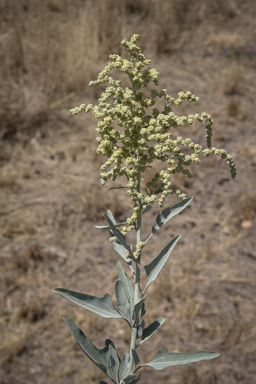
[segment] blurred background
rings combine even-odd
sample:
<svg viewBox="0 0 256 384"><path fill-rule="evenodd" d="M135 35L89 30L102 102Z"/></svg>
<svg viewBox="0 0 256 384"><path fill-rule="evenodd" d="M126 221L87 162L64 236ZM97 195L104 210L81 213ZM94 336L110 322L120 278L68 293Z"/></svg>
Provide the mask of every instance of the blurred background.
<svg viewBox="0 0 256 384"><path fill-rule="evenodd" d="M200 103L192 106L185 102L174 111L180 115L206 111L213 116L213 146L230 152L237 164L238 176L232 181L224 160L211 156L192 168L193 178L189 180L177 175L173 180L174 186L194 198L192 207L173 219L151 241L143 256L146 264L156 256L171 237L180 233L182 237L158 279L148 290L146 325L160 317L166 317L166 322L154 336L137 351L142 363L150 361L160 348L167 347L169 351L185 351L205 349L220 351L221 356L215 360L167 369L159 373L151 369L143 370L141 382L180 384L250 384L256 381L256 250L256 137L255 133L256 117L256 2L252 0L122 0L0 0L0 309L0 384L65 384L96 383L106 378L79 349L62 319L64 316L73 319L99 348L103 348L105 338L112 339L121 355L128 350L130 333L125 322L103 319L68 302L51 292L51 288L62 287L102 297L106 291L114 297L114 283L117 277L115 265L118 260L106 233L95 229L95 225L104 225L102 214L110 208L118 222L130 216L131 206L124 190L108 191L112 184L101 188L99 167L104 160L96 154L96 122L91 115L70 116L69 109L82 103L95 103L105 87L90 88L88 84L106 65L110 54L116 53L127 57L120 43L123 39L129 40L134 33L139 34L138 44L160 74L160 89L167 89L170 96L177 97L178 92L188 90L200 98ZM199 124L174 129L173 136L189 137L205 147L205 128ZM143 226L144 240L150 232L154 219L159 211L156 206L148 214ZM178 200L172 195L166 202L165 208Z"/></svg>

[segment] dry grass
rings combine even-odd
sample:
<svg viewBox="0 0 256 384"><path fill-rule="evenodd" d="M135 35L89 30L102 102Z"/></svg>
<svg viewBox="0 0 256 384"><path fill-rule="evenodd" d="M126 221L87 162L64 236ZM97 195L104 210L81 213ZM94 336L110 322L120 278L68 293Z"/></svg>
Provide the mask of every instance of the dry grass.
<svg viewBox="0 0 256 384"><path fill-rule="evenodd" d="M20 322L19 326L14 329L6 331L6 330L2 333L3 337L1 344L0 351L0 362L5 363L11 361L16 358L21 354L25 347L28 340L29 334L29 322Z"/></svg>
<svg viewBox="0 0 256 384"><path fill-rule="evenodd" d="M163 1L160 8L157 0L141 1L126 0L121 2L114 0L96 1L88 0L82 4L79 0L73 1L45 0L38 2L27 0L9 2L1 0L0 58L1 62L0 76L1 84L0 102L2 103L0 137L6 137L18 131L33 131L47 122L50 117L51 111L70 102L76 93L84 90L91 78L95 77L100 64L106 60L110 52L120 53L120 40L132 34L134 30L141 35L144 47L158 54L176 52L177 49L186 48L198 30L198 25L204 25L204 21L210 17L228 21L239 17L240 13L234 1L223 2L219 1ZM113 20L115 20L115 28L113 28Z"/></svg>
<svg viewBox="0 0 256 384"><path fill-rule="evenodd" d="M164 345L173 351L204 349L218 350L222 354L218 360L156 372L146 368L142 380L151 384L157 379L159 383L206 384L252 384L256 379L255 363L256 313L255 288L255 217L255 172L256 166L255 117L253 99L255 88L255 57L228 57L222 52L225 46L235 47L247 45L253 33L256 10L253 1L172 1L140 0L73 1L47 0L39 2L28 0L0 1L0 77L1 83L0 140L0 304L0 332L3 337L0 353L0 384L18 383L59 384L97 383L105 378L80 351L62 320L64 316L73 318L98 347L103 347L105 338L112 338L121 355L129 346L129 332L125 322L109 321L75 306L50 292L58 286L101 296L107 291L113 295L116 276L115 265L118 259L106 234L93 227L104 224L102 213L110 209L118 221L123 221L131 213L125 190L107 191L111 184L102 189L99 180L101 159L96 155L95 122L89 115L70 117L67 109L82 102L89 103L98 98L103 89L88 90L87 84L105 64L110 53L120 53L120 40L138 32L141 36L140 42L161 74L161 87L168 89L174 97L181 90L189 90L201 97L201 105L184 104L177 112L181 115L204 110L214 117L214 145L222 147L233 154L238 166L238 179L230 181L227 168L222 160L213 156L202 160L202 165L193 167L192 181L180 176L174 177L173 186L194 197L193 206L177 217L154 236L144 254L146 264L156 256L169 239L179 233L182 237L157 281L148 288L146 325L164 315L166 323L139 351L142 363L148 361ZM184 126L173 133L204 143L205 130L199 125L194 127ZM154 208L145 217L142 233L148 234L158 210ZM166 204L175 203L171 197ZM154 175L156 167L149 172Z"/></svg>

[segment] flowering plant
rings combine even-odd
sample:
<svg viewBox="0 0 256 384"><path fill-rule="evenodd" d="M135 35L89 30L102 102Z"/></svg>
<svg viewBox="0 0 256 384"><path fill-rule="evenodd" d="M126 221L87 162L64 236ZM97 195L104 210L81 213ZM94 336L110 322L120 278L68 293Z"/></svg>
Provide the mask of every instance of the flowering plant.
<svg viewBox="0 0 256 384"><path fill-rule="evenodd" d="M76 341L85 354L115 383L124 384L135 384L140 378L138 371L147 366L159 370L176 365L186 364L218 357L219 353L211 351L201 351L182 353L169 352L166 348L161 349L150 362L140 364L137 348L151 337L164 322L165 318L159 318L146 327L144 317L146 310L145 302L147 297L145 294L148 287L156 278L168 259L180 236L176 236L168 242L158 255L148 264L144 266L147 282L145 287L141 288L142 251L155 233L166 224L169 220L191 204L193 198L187 198L185 194L173 188L171 178L173 174L182 173L189 178L193 177L188 167L193 163L200 164L200 153L207 157L212 153L225 159L230 169L231 177L235 178L237 172L231 155L227 155L224 149L217 149L211 146L212 128L212 117L206 113L178 117L171 108L180 105L186 98L188 102L196 103L200 99L189 92L179 92L177 100L168 95L165 89L159 91L151 89L149 98L139 91L148 85L151 80L158 86L158 71L149 67L150 62L142 53L136 42L139 36L133 35L130 42L123 40L122 44L130 56L128 60L115 54L110 56L111 61L98 76L96 81L92 81L89 85L95 86L106 82L110 84L100 97L98 105L84 105L71 109L71 113L75 114L92 111L95 117L99 119L96 131L99 136L97 140L99 144L97 152L107 157L107 161L101 166L101 184L105 185L108 179L115 180L120 176L125 176L127 180L127 194L132 198L133 214L123 223L117 223L110 210L104 215L107 226L95 226L101 230L107 230L115 250L132 271L134 285L125 272L121 263L117 262L118 278L115 283L116 309L112 302L111 297L107 292L102 298L55 287L54 292L61 295L70 301L105 318L125 319L131 331L130 350L120 358L113 342L107 338L103 349L98 349L70 318L64 319ZM191 125L194 121L205 122L207 148L204 149L189 138L178 137L173 140L171 129L187 124ZM141 227L143 216L150 211L158 196L158 203L161 209L168 195L175 193L181 201L165 209L157 215L150 234L144 243L141 239ZM143 177L154 160L159 160L164 164L163 169L146 184L144 194L141 187ZM132 86L123 88L120 80L115 80L108 73L115 68L128 75ZM132 251L132 246L126 242L126 233L136 230L136 249ZM146 113L147 109L155 106L157 98L164 99L165 103L162 111L154 107L150 115ZM185 154L181 147L187 147L189 154ZM101 380L100 384L107 384Z"/></svg>

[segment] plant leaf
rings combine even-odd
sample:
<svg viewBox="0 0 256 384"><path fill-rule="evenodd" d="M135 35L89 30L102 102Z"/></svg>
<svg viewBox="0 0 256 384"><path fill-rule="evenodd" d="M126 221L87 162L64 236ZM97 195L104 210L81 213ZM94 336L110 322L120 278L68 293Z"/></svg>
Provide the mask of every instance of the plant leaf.
<svg viewBox="0 0 256 384"><path fill-rule="evenodd" d="M149 366L157 370L161 370L171 366L187 364L204 360L209 360L217 357L221 354L213 351L199 351L183 353L172 353L167 350L167 348L163 348L156 355L150 363L144 364L137 368L138 369L143 366Z"/></svg>
<svg viewBox="0 0 256 384"><path fill-rule="evenodd" d="M119 242L123 245L126 250L128 250L129 253L131 253L131 249L130 245L127 244L125 240L124 242L124 235L117 229L116 229L114 224L109 217L105 214L103 216L105 217L109 225L111 230L117 238Z"/></svg>
<svg viewBox="0 0 256 384"><path fill-rule="evenodd" d="M139 377L136 379L134 378L138 376L138 375L131 374L128 376L124 379L123 378L122 384L124 383L125 384L134 384L140 380L140 377Z"/></svg>
<svg viewBox="0 0 256 384"><path fill-rule="evenodd" d="M126 257L126 249L117 241L118 242L113 242L114 248L117 253L122 257L124 261L128 264L130 268L134 275L134 271L132 265L132 260ZM109 231L110 237L113 237L114 235L111 231L110 229ZM132 250L132 245L131 248Z"/></svg>
<svg viewBox="0 0 256 384"><path fill-rule="evenodd" d="M136 349L132 349L133 360L135 365L135 367L139 364L140 360L136 351L134 350Z"/></svg>
<svg viewBox="0 0 256 384"><path fill-rule="evenodd" d="M152 209L152 205L149 204L147 205L146 206L142 211L141 213L142 215L147 213Z"/></svg>
<svg viewBox="0 0 256 384"><path fill-rule="evenodd" d="M85 294L73 291L63 288L55 288L52 292L59 294L68 300L105 318L123 318L115 309L111 300L111 296L107 293L102 297L98 298L98 297Z"/></svg>
<svg viewBox="0 0 256 384"><path fill-rule="evenodd" d="M129 187L112 187L107 190L109 191L115 189L126 189Z"/></svg>
<svg viewBox="0 0 256 384"><path fill-rule="evenodd" d="M123 284L127 301L128 302L130 302L130 319L132 318L132 314L134 309L134 289L130 279L129 278L126 274L120 262L117 262L116 266L117 268L118 276L119 280L121 280Z"/></svg>
<svg viewBox="0 0 256 384"><path fill-rule="evenodd" d="M123 226L121 225L126 225L127 223L125 222L121 223L117 223L111 211L109 209L107 212L107 215L111 220L115 226L116 227ZM100 229L107 230L111 229L110 228L109 224L108 226L95 226L95 228Z"/></svg>
<svg viewBox="0 0 256 384"><path fill-rule="evenodd" d="M125 293L125 289L123 284L121 280L116 280L115 286L116 304L120 313L125 320L130 324L131 317L130 316L130 304L127 300L126 294Z"/></svg>
<svg viewBox="0 0 256 384"><path fill-rule="evenodd" d="M130 357L128 353L125 353L121 361L119 372L119 381L120 381L124 378L129 374L129 363Z"/></svg>
<svg viewBox="0 0 256 384"><path fill-rule="evenodd" d="M104 230L108 230L111 228L108 226L95 226L95 228ZM115 224L115 227L119 227L123 225L124 225L128 224L126 222L122 222L122 223Z"/></svg>
<svg viewBox="0 0 256 384"><path fill-rule="evenodd" d="M89 340L78 326L70 319L64 317L64 320L68 326L72 334L79 346L82 350L92 362L96 365L115 383L115 381L111 374L109 362L110 362L110 350L109 352L110 345L114 346L111 340L107 339L105 342L105 346L103 349L99 349Z"/></svg>
<svg viewBox="0 0 256 384"><path fill-rule="evenodd" d="M145 244L147 243L157 230L158 230L173 217L179 213L184 209L190 204L193 198L192 196L191 198L187 198L167 208L163 211L159 213L152 228L152 232L148 239L146 240Z"/></svg>
<svg viewBox="0 0 256 384"><path fill-rule="evenodd" d="M117 353L115 346L112 344L109 345L110 357L110 366L113 372L114 373L118 383L119 379L118 381L118 375L120 364L120 359Z"/></svg>
<svg viewBox="0 0 256 384"><path fill-rule="evenodd" d="M113 242L114 248L115 250L123 259L129 266L132 270L133 272L132 264L132 260L127 258L126 255L126 251L124 247L118 242ZM109 236L111 237L115 236L113 235L114 236Z"/></svg>
<svg viewBox="0 0 256 384"><path fill-rule="evenodd" d="M107 215L113 223L115 226L117 223L111 211L109 210L107 210Z"/></svg>
<svg viewBox="0 0 256 384"><path fill-rule="evenodd" d="M146 301L147 296L146 296L143 298L134 306L133 319L135 321L135 325L139 325L138 324L141 318L139 315L141 312L142 308L144 304L145 299Z"/></svg>
<svg viewBox="0 0 256 384"><path fill-rule="evenodd" d="M143 304L140 311L139 310L139 314L138 317L140 321L142 318L146 312L146 306L144 302Z"/></svg>
<svg viewBox="0 0 256 384"><path fill-rule="evenodd" d="M163 323L165 322L165 318L159 318L152 323L146 328L143 331L141 342L138 344L140 345L150 338L156 331L156 330L160 328Z"/></svg>
<svg viewBox="0 0 256 384"><path fill-rule="evenodd" d="M143 334L143 330L145 326L145 320L143 319L140 323L137 330L137 338L141 338Z"/></svg>
<svg viewBox="0 0 256 384"><path fill-rule="evenodd" d="M162 250L156 258L152 260L153 261L149 264L144 266L146 273L147 279L147 283L145 288L143 292L143 296L146 291L147 287L155 280L168 259L173 249L178 241L180 237L180 235L178 235L172 239Z"/></svg>

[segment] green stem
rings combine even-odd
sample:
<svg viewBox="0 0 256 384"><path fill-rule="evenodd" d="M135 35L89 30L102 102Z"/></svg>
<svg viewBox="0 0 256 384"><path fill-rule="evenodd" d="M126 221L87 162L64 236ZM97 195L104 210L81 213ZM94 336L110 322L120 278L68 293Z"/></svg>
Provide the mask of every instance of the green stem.
<svg viewBox="0 0 256 384"><path fill-rule="evenodd" d="M140 278L141 258L141 254L139 254L139 256L136 262L135 281L134 301L134 305L136 305L139 301L141 297L140 282ZM132 324L131 333L130 354L130 360L129 364L130 372L132 372L133 364L133 357L132 352L133 348L135 350L136 345L137 333L137 329L138 325L136 319L134 319L134 324ZM137 243L138 245L141 241L141 215L137 221L136 231L137 235ZM137 179L138 181L137 190L139 194L140 192L140 171L138 171ZM137 152L137 159L139 158L139 154ZM141 201L139 201L140 206L141 205Z"/></svg>

